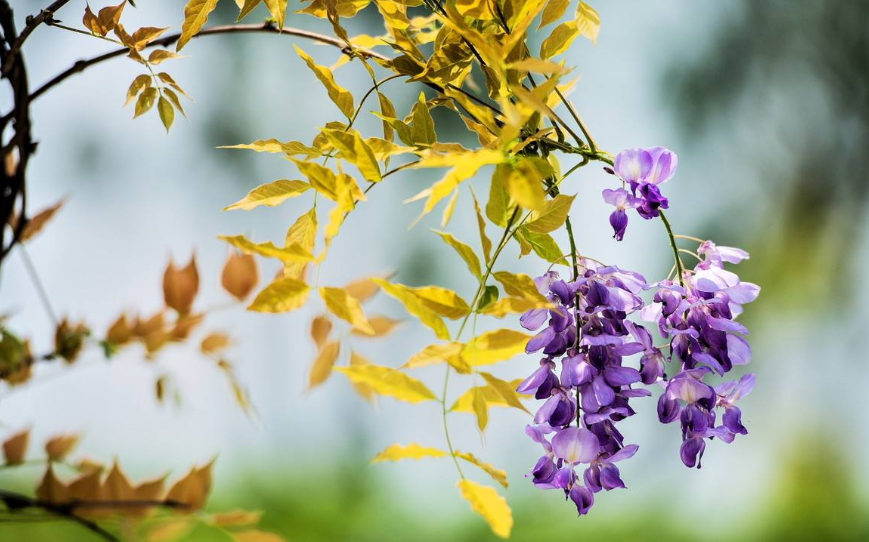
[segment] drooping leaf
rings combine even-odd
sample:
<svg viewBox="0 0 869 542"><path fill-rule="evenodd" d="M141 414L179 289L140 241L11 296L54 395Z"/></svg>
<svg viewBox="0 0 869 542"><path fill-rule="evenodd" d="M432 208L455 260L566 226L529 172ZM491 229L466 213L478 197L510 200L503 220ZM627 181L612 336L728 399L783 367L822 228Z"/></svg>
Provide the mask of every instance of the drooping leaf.
<svg viewBox="0 0 869 542"><path fill-rule="evenodd" d="M388 447L374 457L370 463L376 463L386 461L397 461L405 459L419 459L429 457L439 458L447 456L448 453L437 448L422 446L416 443L412 443L408 445L394 444Z"/></svg>
<svg viewBox="0 0 869 542"><path fill-rule="evenodd" d="M584 2L580 1L577 8L576 17L577 24L581 35L589 39L596 45L597 39L601 25L600 17L597 11Z"/></svg>
<svg viewBox="0 0 869 542"><path fill-rule="evenodd" d="M356 328L368 335L374 335L375 331L366 317L359 301L355 298L349 295L344 289L331 287L321 287L319 290L321 297L326 305L327 309L336 316L348 322Z"/></svg>
<svg viewBox="0 0 869 542"><path fill-rule="evenodd" d="M62 435L51 438L45 445L45 450L49 459L53 461L63 461L69 453L73 450L80 440L80 435L72 435Z"/></svg>
<svg viewBox="0 0 869 542"><path fill-rule="evenodd" d="M462 459L478 467L485 472L506 489L508 485L507 475L506 471L502 470L482 461L472 454L467 452L456 450L455 457Z"/></svg>
<svg viewBox="0 0 869 542"><path fill-rule="evenodd" d="M359 335L365 337L383 337L388 335L403 322L401 320L397 320L384 316L373 316L367 319L368 321L374 331L374 335L369 335L362 329L354 327L351 332L355 335Z"/></svg>
<svg viewBox="0 0 869 542"><path fill-rule="evenodd" d="M415 167L421 168L430 167L452 167L445 177L427 189L419 193L407 201L415 201L420 199L427 198L422 214L428 214L440 201L448 196L458 187L460 183L476 174L479 169L487 165L498 164L504 160L504 155L499 151L487 149L481 149L477 151L470 151L454 154L439 154L431 153L425 156Z"/></svg>
<svg viewBox="0 0 869 542"><path fill-rule="evenodd" d="M166 306L175 310L180 314L187 314L191 311L194 300L199 290L199 275L194 254L186 267L179 269L171 260L164 273L163 280L163 293Z"/></svg>
<svg viewBox="0 0 869 542"><path fill-rule="evenodd" d="M538 29L555 22L563 16L570 4L570 0L549 0L547 3L542 15Z"/></svg>
<svg viewBox="0 0 869 542"><path fill-rule="evenodd" d="M232 341L228 335L218 332L214 332L206 336L200 343L200 351L205 354L217 354L232 345Z"/></svg>
<svg viewBox="0 0 869 542"><path fill-rule="evenodd" d="M216 7L218 0L190 0L185 7L184 12L184 20L182 24L182 34L177 43L176 47L176 51L180 51L192 37L198 33L207 21L210 14Z"/></svg>
<svg viewBox="0 0 869 542"><path fill-rule="evenodd" d="M434 230L442 239L445 243L452 247L466 263L471 273L478 278L482 277L482 272L479 259L470 246L456 239L452 234Z"/></svg>
<svg viewBox="0 0 869 542"><path fill-rule="evenodd" d="M355 110L353 96L348 90L342 87L335 82L333 74L328 68L316 64L310 56L297 46L295 46L297 54L304 60L307 65L326 88L330 98L348 119L352 118Z"/></svg>
<svg viewBox="0 0 869 542"><path fill-rule="evenodd" d="M148 62L153 65L157 65L163 62L163 61L182 57L176 53L163 49L156 49L150 53L148 58Z"/></svg>
<svg viewBox="0 0 869 542"><path fill-rule="evenodd" d="M254 311L276 313L293 311L305 305L311 288L301 280L287 277L276 280L259 293L248 309Z"/></svg>
<svg viewBox="0 0 869 542"><path fill-rule="evenodd" d="M333 327L332 321L326 316L321 315L314 318L311 323L310 334L319 351L323 348L327 342Z"/></svg>
<svg viewBox="0 0 869 542"><path fill-rule="evenodd" d="M460 373L466 374L471 372L471 368L460 356L464 344L456 342L448 342L429 345L419 352L413 355L404 366L408 368L417 368L439 363L446 362Z"/></svg>
<svg viewBox="0 0 869 542"><path fill-rule="evenodd" d="M158 111L161 121L166 129L167 133L168 133L174 121L174 109L171 103L166 98L161 96L158 101Z"/></svg>
<svg viewBox="0 0 869 542"><path fill-rule="evenodd" d="M356 130L349 131L345 130L325 129L322 132L328 139L333 146L341 152L341 157L356 166L368 182L377 182L381 180L381 172L377 160L372 149Z"/></svg>
<svg viewBox="0 0 869 542"><path fill-rule="evenodd" d="M217 147L224 149L243 149L252 150L256 152L283 153L289 156L295 156L299 155L308 156L319 156L323 154L321 150L308 146L296 141L292 141L283 143L276 139L268 139L266 140L257 140L249 144L243 144Z"/></svg>
<svg viewBox="0 0 869 542"><path fill-rule="evenodd" d="M311 368L309 376L308 389L311 389L325 382L331 374L334 364L338 357L340 352L340 343L336 342L326 343L320 351Z"/></svg>
<svg viewBox="0 0 869 542"><path fill-rule="evenodd" d="M303 263L314 260L314 258L310 251L298 243L292 243L285 247L278 247L271 242L261 243L256 243L248 239L242 235L234 236L218 236L218 238L228 243L242 251L248 254L256 254L265 257L279 259L285 263Z"/></svg>
<svg viewBox="0 0 869 542"><path fill-rule="evenodd" d="M153 85L153 79L151 75L147 74L141 74L135 78L128 89L126 99L124 106L126 106L136 98L140 92Z"/></svg>
<svg viewBox="0 0 869 542"><path fill-rule="evenodd" d="M486 265L491 261L492 242L486 233L486 226L479 203L473 189L471 189L477 221L480 238Z"/></svg>
<svg viewBox="0 0 869 542"><path fill-rule="evenodd" d="M233 251L229 256L222 270L221 282L224 289L238 300L241 301L245 300L255 288L259 282L259 273L258 266L254 257L250 254L240 254Z"/></svg>
<svg viewBox="0 0 869 542"><path fill-rule="evenodd" d="M530 413L520 401L520 397L514 386L510 383L500 379L489 373L480 371L480 373L491 388L494 389L509 406L522 410L530 414Z"/></svg>
<svg viewBox="0 0 869 542"><path fill-rule="evenodd" d="M282 204L286 199L299 196L311 188L309 184L303 181L297 180L288 180L282 179L256 187L252 190L242 199L235 203L224 208L224 211L237 209L246 210L250 210L262 205L273 207Z"/></svg>
<svg viewBox="0 0 869 542"><path fill-rule="evenodd" d="M419 297L415 295L412 289L404 285L390 283L386 280L374 278L373 281L379 285L386 293L402 302L407 310L412 314L418 317L422 323L433 330L438 338L445 340L449 340L449 332L445 324L438 314L427 306Z"/></svg>
<svg viewBox="0 0 869 542"><path fill-rule="evenodd" d="M54 205L44 209L28 220L23 229L20 238L23 243L33 238L42 231L47 224L61 208L66 203L66 197Z"/></svg>
<svg viewBox="0 0 869 542"><path fill-rule="evenodd" d="M381 395L389 396L405 402L414 403L437 399L433 392L419 380L415 379L396 369L375 365L360 365L362 366L339 367L334 370L344 373L354 382L369 385L372 390Z"/></svg>
<svg viewBox="0 0 869 542"><path fill-rule="evenodd" d="M143 90L139 96L135 105L134 118L138 117L150 110L153 106L158 96L158 90L152 86Z"/></svg>
<svg viewBox="0 0 869 542"><path fill-rule="evenodd" d="M499 392L488 384L483 386L476 386L471 388L457 399L450 409L450 411L458 412L473 413L473 402L475 393L481 395L483 400L488 408L495 407L508 407L510 406ZM509 386L514 390L521 384L522 379L516 379L509 382ZM528 397L517 392L520 398Z"/></svg>
<svg viewBox="0 0 869 542"><path fill-rule="evenodd" d="M512 513L505 499L492 488L463 478L458 484L462 497L471 504L472 509L483 517L496 535L502 538L509 538L513 525Z"/></svg>
<svg viewBox="0 0 869 542"><path fill-rule="evenodd" d="M504 271L493 272L494 279L501 283L505 291L510 295L527 299L536 302L547 303L548 299L544 295L540 293L531 277L522 273L516 274Z"/></svg>
<svg viewBox="0 0 869 542"><path fill-rule="evenodd" d="M580 34L577 21L573 20L562 23L555 27L550 35L541 43L540 56L543 59L547 59L558 55L565 52Z"/></svg>
<svg viewBox="0 0 869 542"><path fill-rule="evenodd" d="M166 495L166 500L185 504L190 511L201 509L204 504L208 494L211 490L212 476L211 472L214 461L213 460L204 466L192 468L186 476L176 482Z"/></svg>

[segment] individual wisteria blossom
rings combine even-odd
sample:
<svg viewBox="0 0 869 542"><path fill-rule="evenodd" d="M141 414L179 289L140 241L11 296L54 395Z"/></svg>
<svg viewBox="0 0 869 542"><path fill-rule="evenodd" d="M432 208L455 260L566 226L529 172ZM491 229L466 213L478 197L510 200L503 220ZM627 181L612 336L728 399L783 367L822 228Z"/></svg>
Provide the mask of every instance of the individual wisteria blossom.
<svg viewBox="0 0 869 542"><path fill-rule="evenodd" d="M628 221L626 209L635 208L640 216L646 219L658 218L661 209L669 208L669 200L661 194L659 185L670 179L674 174L678 165L678 155L663 147L633 148L622 151L615 158L613 171L622 181L630 186L630 194L624 188L616 190L607 189L603 191L603 199L617 208L610 216L610 222L614 231L614 236L619 242L623 239Z"/></svg>
<svg viewBox="0 0 869 542"><path fill-rule="evenodd" d="M685 236L674 236L668 222L664 221L676 259L683 251L695 255L699 262L688 271L678 259L678 276L649 285L641 274L579 258L570 280L565 280L552 270L534 280L537 288L551 303L550 308L529 310L520 317L521 326L537 333L527 342L526 353L539 355L539 365L516 389L543 402L525 432L544 449L528 476L538 488L561 490L574 504L580 516L589 513L597 493L626 487L617 463L635 456L639 446L626 443L616 424L636 413L629 402L662 389L657 404L657 416L662 423L680 422L682 441L678 455L686 466L699 468L708 442L715 438L727 443L747 433L737 401L752 391L756 377L747 373L737 380L721 380L736 366L746 365L752 357L746 328L736 320L745 305L757 299L760 289L724 267L748 259L748 252ZM658 187L673 176L678 162L676 155L663 147L627 149L616 157L613 171L624 182L623 188L603 190L603 199L615 207L609 219L616 239L622 241L628 224L627 210L634 209L645 219L657 218L670 205ZM698 241L696 252L677 250L676 237ZM635 313L656 327L658 332L628 319ZM656 335L667 342L656 346ZM636 363L626 361L636 355Z"/></svg>

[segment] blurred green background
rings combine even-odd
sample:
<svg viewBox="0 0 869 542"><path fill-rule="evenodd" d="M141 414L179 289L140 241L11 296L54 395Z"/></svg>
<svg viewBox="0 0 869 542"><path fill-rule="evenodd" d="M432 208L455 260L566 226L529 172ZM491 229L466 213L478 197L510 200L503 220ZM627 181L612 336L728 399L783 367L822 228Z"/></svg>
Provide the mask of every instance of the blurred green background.
<svg viewBox="0 0 869 542"><path fill-rule="evenodd" d="M599 494L591 515L582 518L554 492L535 491L522 477L537 459L538 449L521 433L526 419L518 412L495 411L484 439L466 415L456 414L450 423L459 446L507 469L512 485L507 493L516 521L513 540L618 536L624 540L869 540L869 424L864 420L869 289L862 272L869 260L866 157L869 142L869 2L860 0L740 1L719 2L614 0L594 3L604 23L597 46L579 42L566 58L581 76L573 99L600 145L613 152L626 147L664 145L680 154L680 171L665 187L677 231L748 249L753 257L735 271L764 290L742 318L751 331L758 385L741 406L750 434L732 444L710 443L701 471L689 471L678 460L678 428L657 424L652 403L639 405L623 431L641 452L621 469L629 490ZM117 456L137 480L218 457L215 491L208 510L263 509L263 527L297 541L489 540L495 537L458 497L449 463L443 460L367 466L371 456L394 441L441 446L440 420L434 406L411 407L388 400L370 408L338 377L311 393L303 393L306 371L315 353L305 328L315 308L289 315L219 314L218 323L240 340L231 355L259 413L255 422L238 412L222 377L187 350L168 351L159 370L172 370L184 396L180 407L156 405L151 388L157 368L132 350L108 365L96 356L72 369L47 367L27 389L0 389L0 430L34 427L34 443L59 432L82 431L82 453L106 462ZM119 108L137 66L123 58L79 76L34 105L35 132L41 143L29 175L34 210L71 194L67 208L30 251L57 309L105 328L122 309L155 309L160 303L159 277L170 254L182 262L195 249L203 277L202 305L223 302L216 277L227 251L215 235L241 233L280 240L287 225L306 209L304 201L244 214L218 212L255 185L296 174L282 159L213 148L265 138L308 140L337 113L285 40L267 36L235 36L191 43L186 58L166 67L195 99L167 139L155 116L131 121L132 112ZM333 265L324 267L321 282L341 284L360 276L397 270L400 282L444 284L463 292L471 288L458 264L427 231L436 221L405 231L418 209L400 203L433 179L413 171L376 193L335 243ZM624 244L612 242L600 193L607 175L587 167L565 190L579 194L573 213L581 218L579 242L582 252L658 279L669 267L666 240L658 224L633 221ZM25 49L36 85L72 62L106 50L98 41L43 27ZM3 273L0 310L15 314L10 324L48 345L52 332L19 259L13 258ZM62 523L19 523L0 518L0 541L92 540L82 529ZM396 366L427 343L427 333L409 324L383 343L358 346L373 362ZM126 26L179 24L182 2L141 2ZM473 239L475 225L463 200L450 227L460 237ZM336 76L347 88L364 93L367 79L356 66L344 66ZM527 356L498 368L503 379L524 376L537 361ZM0 472L3 482L30 489L38 472ZM407 111L419 88L392 86L399 113ZM376 14L364 12L353 25L358 32L378 33ZM302 42L324 64L338 60L335 52ZM453 141L455 121L440 117L440 138ZM514 269L539 275L536 262L504 260ZM15 4L19 15L36 12L40 2L25 0ZM74 25L83 5L73 2L61 18ZM401 317L395 304L378 298L373 307ZM192 539L222 540L217 532L202 527ZM313 26L312 20L293 15L292 26ZM226 23L235 16L228 8L212 20ZM379 120L363 119L361 130L375 130ZM484 177L474 187L485 194ZM449 397L465 390L458 382Z"/></svg>

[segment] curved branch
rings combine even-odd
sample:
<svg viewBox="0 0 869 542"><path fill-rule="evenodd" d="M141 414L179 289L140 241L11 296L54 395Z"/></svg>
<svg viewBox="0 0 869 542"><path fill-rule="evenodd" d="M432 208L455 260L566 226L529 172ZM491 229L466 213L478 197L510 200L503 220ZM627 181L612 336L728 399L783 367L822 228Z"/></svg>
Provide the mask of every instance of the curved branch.
<svg viewBox="0 0 869 542"><path fill-rule="evenodd" d="M16 39L11 45L8 56L2 67L2 76L6 76L12 68L13 62L13 58L20 50L26 40L33 31L41 24L47 23L53 19L53 14L66 4L71 0L57 0L39 12L36 16L28 16L26 20L26 25Z"/></svg>
<svg viewBox="0 0 869 542"><path fill-rule="evenodd" d="M213 35L236 33L264 33L283 34L312 40L339 48L346 54L350 54L344 42L338 38L309 31L285 26L282 30L270 23L264 24L243 24L216 26L207 28L196 34L194 38ZM129 48L121 48L90 59L77 61L69 68L40 87L31 94L30 99L34 100L69 77L83 71L93 65L124 55L129 52ZM148 44L148 47L163 47L176 43L182 34L178 33L155 40ZM366 57L387 61L391 61L389 57L373 51L364 49L357 51Z"/></svg>

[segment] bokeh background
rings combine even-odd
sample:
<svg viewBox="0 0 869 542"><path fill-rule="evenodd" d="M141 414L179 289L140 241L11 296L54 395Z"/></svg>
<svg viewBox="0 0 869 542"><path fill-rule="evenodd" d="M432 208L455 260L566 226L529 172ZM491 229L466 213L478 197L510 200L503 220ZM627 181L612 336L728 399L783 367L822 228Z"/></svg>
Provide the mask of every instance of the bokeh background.
<svg viewBox="0 0 869 542"><path fill-rule="evenodd" d="M761 284L763 293L743 317L752 334L757 388L741 405L751 434L730 444L711 443L700 471L684 469L678 457L679 429L656 422L653 400L638 401L638 415L624 423L624 431L641 452L621 469L629 489L599 495L592 515L579 519L556 492L537 492L522 478L540 453L524 435L525 414L495 409L486 436L480 436L470 415L456 414L450 424L458 445L508 470L516 540L618 536L628 540L869 540L869 427L864 416L869 288L863 276L869 257L866 158L869 141L869 3L861 0L704 2L620 0L594 3L604 22L597 46L578 41L566 58L581 77L572 99L600 145L611 151L633 146L665 145L680 154L680 172L666 185L675 230L748 249L753 258L738 268L741 278ZM339 375L309 394L303 388L314 352L306 324L318 311L314 305L286 316L222 311L213 325L238 338L230 354L258 412L253 420L236 407L224 377L192 348L169 348L155 364L134 347L108 363L94 353L71 368L45 365L25 389L0 388L0 432L32 426L35 443L60 432L79 431L86 435L79 451L105 462L117 457L137 479L218 457L212 509L264 509L263 526L295 540L491 540L489 530L458 496L448 459L368 466L369 458L392 442L443 445L437 405L410 406L385 399L372 408ZM279 208L223 213L219 210L257 185L297 173L280 157L214 148L264 138L308 140L338 112L293 51L290 38L246 35L194 40L184 52L190 57L164 65L195 99L167 137L155 114L133 121L131 109L122 110L125 89L140 68L122 57L75 77L34 103L33 118L40 149L30 168L30 209L42 208L69 194L68 206L28 250L58 311L105 329L122 310L154 311L162 304L160 278L170 256L183 263L195 250L203 282L199 307L224 304L218 273L229 250L215 236L240 233L277 241L309 202L293 199ZM400 202L435 179L427 172L409 172L392 178L355 212L337 240L319 281L339 285L364 275L397 272L400 282L444 284L468 295L473 287L462 264L428 230L437 217L407 230L418 209ZM573 211L581 252L657 278L667 273L671 257L661 225L633 220L624 243L613 242L599 193L609 177L591 166L572 177L564 191L579 194ZM36 345L50 345L53 331L19 256L3 267L0 310L14 315L9 325L30 335ZM34 87L80 58L107 50L100 41L43 26L25 47ZM376 363L397 366L427 343L429 333L410 323L384 342L358 342L357 348ZM0 524L0 540L89 540L87 533L64 524ZM182 2L141 1L125 13L126 26L180 24ZM166 370L174 376L183 397L179 407L154 401L153 378ZM463 199L449 228L464 240L476 238L469 199ZM368 78L357 65L340 68L338 81L360 95ZM523 356L496 368L503 379L524 376L537 360ZM407 112L420 88L390 82L399 113ZM468 141L453 118L437 116L440 140ZM358 32L379 33L377 13L368 10L350 25ZM537 275L545 265L516 258L512 248L503 265ZM322 64L337 61L337 51L301 42ZM28 487L38 472L0 472L7 482ZM378 298L369 310L403 316L396 302ZM84 3L74 2L58 17L77 26ZM41 1L16 0L18 16L38 11ZM211 20L230 23L236 12L230 1ZM315 28L315 20L294 14L288 25ZM374 117L361 120L362 132L377 130ZM436 383L442 368L419 375ZM454 398L468 385L460 382L449 393ZM484 195L487 183L481 176L474 185Z"/></svg>

